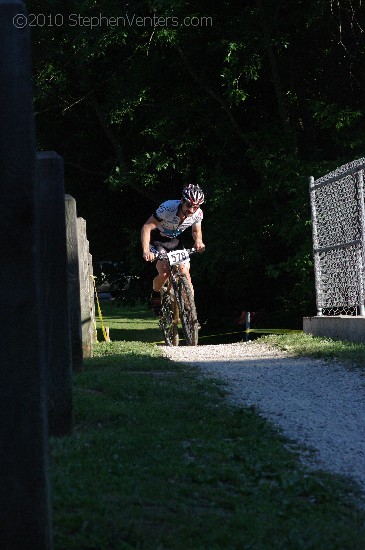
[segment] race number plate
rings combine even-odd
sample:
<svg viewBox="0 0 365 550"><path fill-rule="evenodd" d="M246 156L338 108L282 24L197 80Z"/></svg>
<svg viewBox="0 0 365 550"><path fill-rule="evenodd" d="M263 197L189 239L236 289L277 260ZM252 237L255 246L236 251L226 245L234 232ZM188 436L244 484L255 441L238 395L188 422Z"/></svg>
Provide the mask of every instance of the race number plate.
<svg viewBox="0 0 365 550"><path fill-rule="evenodd" d="M178 264L189 258L189 253L185 250L174 250L176 251L168 252L167 255L169 260L169 264L172 265Z"/></svg>

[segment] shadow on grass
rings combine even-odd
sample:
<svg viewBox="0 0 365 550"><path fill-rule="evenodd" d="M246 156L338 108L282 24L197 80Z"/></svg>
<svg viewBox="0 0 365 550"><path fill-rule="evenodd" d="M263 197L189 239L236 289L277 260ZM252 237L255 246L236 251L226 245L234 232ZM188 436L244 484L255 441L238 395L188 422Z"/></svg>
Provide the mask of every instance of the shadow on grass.
<svg viewBox="0 0 365 550"><path fill-rule="evenodd" d="M85 360L85 370L76 380L82 383L88 378L87 375L91 373L92 375L98 371L102 372L101 376L108 377L110 373L106 372L105 369L113 369L114 372L125 372L127 371L132 373L137 372L161 372L170 371L178 372L182 370L182 366L175 362L173 362L167 358L158 356L152 357L148 355L125 351L119 354L113 353Z"/></svg>
<svg viewBox="0 0 365 550"><path fill-rule="evenodd" d="M122 319L142 319L151 318L151 312L146 305L130 306L119 306L111 302L103 302L100 304L103 317Z"/></svg>
<svg viewBox="0 0 365 550"><path fill-rule="evenodd" d="M122 329L110 328L109 334L111 339L113 342L120 341L137 341L149 343L153 343L158 342L162 340L162 335L159 329L148 328L132 329L124 328Z"/></svg>
<svg viewBox="0 0 365 550"><path fill-rule="evenodd" d="M121 307L110 303L102 304L102 314L104 326L109 328L109 334L112 342L125 341L136 341L153 343L161 340L162 336L158 326L157 320L149 310L145 306L131 307ZM98 338L99 342L103 342L104 338L102 332L100 319L97 319Z"/></svg>

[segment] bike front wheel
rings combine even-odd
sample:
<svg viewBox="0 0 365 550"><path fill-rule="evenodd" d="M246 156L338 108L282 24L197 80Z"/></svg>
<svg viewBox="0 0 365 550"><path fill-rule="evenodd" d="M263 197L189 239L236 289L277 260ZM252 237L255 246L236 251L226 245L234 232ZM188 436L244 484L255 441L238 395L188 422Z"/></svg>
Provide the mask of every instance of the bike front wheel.
<svg viewBox="0 0 365 550"><path fill-rule="evenodd" d="M178 321L178 314L176 300L175 302L172 290L165 287L161 291L161 311L162 315L159 321L159 325L164 337L165 343L168 346L179 346L179 336L177 323Z"/></svg>
<svg viewBox="0 0 365 550"><path fill-rule="evenodd" d="M187 345L194 346L198 344L198 330L199 326L197 316L196 308L191 287L185 275L181 275L179 276L175 290L179 311L181 324Z"/></svg>

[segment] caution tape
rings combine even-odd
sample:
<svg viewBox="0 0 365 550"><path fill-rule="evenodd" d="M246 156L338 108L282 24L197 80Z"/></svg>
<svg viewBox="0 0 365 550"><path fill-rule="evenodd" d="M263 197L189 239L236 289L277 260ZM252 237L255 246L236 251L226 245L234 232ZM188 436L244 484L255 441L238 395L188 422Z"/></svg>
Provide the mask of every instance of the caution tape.
<svg viewBox="0 0 365 550"><path fill-rule="evenodd" d="M98 310L98 314L100 319L102 329L102 333L106 342L110 342L110 338L107 329L104 325L101 309L97 291L96 288L95 277L92 275L89 276L92 278L94 287L94 291L96 298ZM95 332L96 330L96 321L95 323Z"/></svg>
<svg viewBox="0 0 365 550"><path fill-rule="evenodd" d="M302 333L304 330L284 329L259 329L253 328L255 329L248 329L246 330L227 333L223 333L211 335L199 336L199 340L210 338L225 336L232 335L241 334L241 335L249 333L266 334L281 334L298 333ZM152 344L161 344L166 343L163 341L156 342L152 342ZM184 338L180 338L181 342L185 340Z"/></svg>
<svg viewBox="0 0 365 550"><path fill-rule="evenodd" d="M253 328L255 329L250 329L228 333L218 334L212 335L200 336L199 339L216 337L232 335L239 334L258 333L259 334L280 334L295 333L299 333L303 332L302 330L280 329L259 329Z"/></svg>
<svg viewBox="0 0 365 550"><path fill-rule="evenodd" d="M298 333L302 333L303 331L304 330L284 329L259 329L253 328L255 329L248 329L242 332L245 333L256 333L261 334L259 333L266 334L281 334Z"/></svg>

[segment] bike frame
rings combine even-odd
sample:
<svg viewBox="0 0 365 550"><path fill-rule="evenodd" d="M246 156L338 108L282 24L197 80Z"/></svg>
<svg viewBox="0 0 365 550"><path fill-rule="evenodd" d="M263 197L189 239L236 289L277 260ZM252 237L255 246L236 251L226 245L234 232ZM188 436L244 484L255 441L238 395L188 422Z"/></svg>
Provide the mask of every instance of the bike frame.
<svg viewBox="0 0 365 550"><path fill-rule="evenodd" d="M180 272L180 264L182 259L186 259L197 251L193 248L186 250L178 250L157 255L157 259L168 261L170 266L170 274L161 291L162 315L160 322L160 327L164 335L165 341L167 345L179 345L178 325L179 319L181 322L187 345L197 345L199 324L197 318L193 294L190 284L185 275Z"/></svg>

